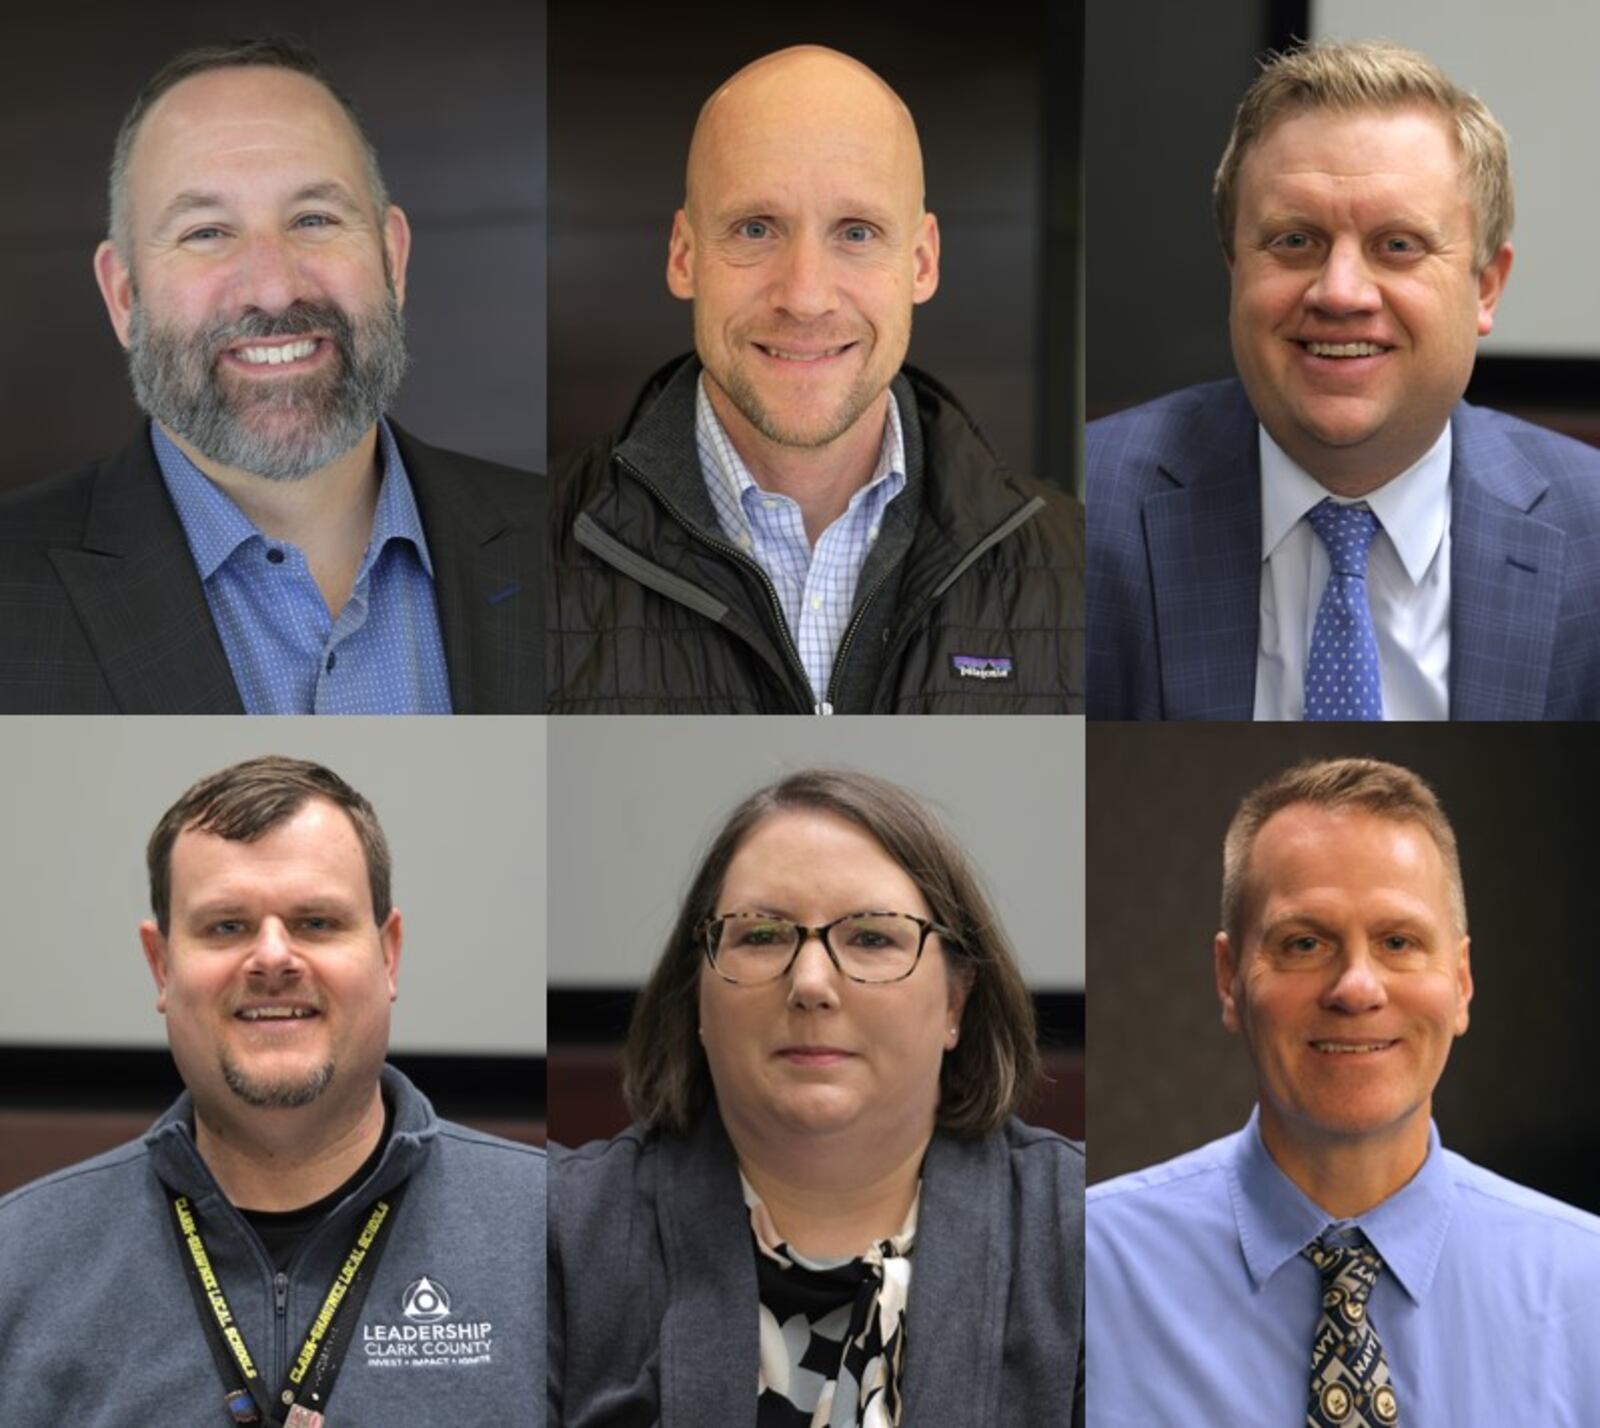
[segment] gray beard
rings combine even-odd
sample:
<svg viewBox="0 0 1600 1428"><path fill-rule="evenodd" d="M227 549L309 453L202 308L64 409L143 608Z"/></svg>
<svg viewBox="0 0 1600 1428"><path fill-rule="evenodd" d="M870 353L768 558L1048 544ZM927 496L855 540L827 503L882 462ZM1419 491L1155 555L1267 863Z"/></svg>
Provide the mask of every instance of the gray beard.
<svg viewBox="0 0 1600 1428"><path fill-rule="evenodd" d="M252 1107L293 1108L309 1104L318 1098L331 1082L336 1069L331 1059L297 1081L265 1082L252 1079L227 1058L223 1056L221 1066L225 1083L232 1092Z"/></svg>
<svg viewBox="0 0 1600 1428"><path fill-rule="evenodd" d="M406 364L403 321L392 288L381 306L352 318L334 305L297 301L276 316L253 310L236 320L193 332L152 324L136 297L131 314L127 360L135 398L142 410L218 464L275 480L300 480L327 466L353 448L378 420L398 390ZM263 383L255 390L224 382L218 369L222 350L242 340L290 337L322 332L336 349L333 361L303 379Z"/></svg>

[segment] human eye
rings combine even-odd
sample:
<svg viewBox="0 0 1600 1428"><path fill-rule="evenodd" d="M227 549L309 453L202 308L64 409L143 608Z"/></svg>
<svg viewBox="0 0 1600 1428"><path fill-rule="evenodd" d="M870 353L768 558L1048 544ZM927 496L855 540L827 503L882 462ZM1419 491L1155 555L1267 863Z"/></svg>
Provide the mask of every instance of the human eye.
<svg viewBox="0 0 1600 1428"><path fill-rule="evenodd" d="M1409 233L1395 233L1386 235L1379 240L1379 251L1384 257L1392 259L1408 259L1421 256L1425 250L1425 246L1417 236Z"/></svg>
<svg viewBox="0 0 1600 1428"><path fill-rule="evenodd" d="M782 921L769 919L751 919L747 920L730 921L729 929L732 933L732 945L740 948L761 949L785 946L793 935L791 925Z"/></svg>
<svg viewBox="0 0 1600 1428"><path fill-rule="evenodd" d="M306 213L298 216L293 223L294 228L309 231L337 227L340 221L333 215L321 211Z"/></svg>
<svg viewBox="0 0 1600 1428"><path fill-rule="evenodd" d="M1292 934L1283 940L1283 950L1291 956L1303 957L1315 954L1323 945L1321 939L1313 934L1304 932Z"/></svg>
<svg viewBox="0 0 1600 1428"><path fill-rule="evenodd" d="M337 917L325 914L311 914L297 919L297 925L302 931L312 934L325 934L339 930L341 923Z"/></svg>
<svg viewBox="0 0 1600 1428"><path fill-rule="evenodd" d="M1419 946L1417 940L1408 934L1396 932L1385 935L1381 940L1380 944L1384 950L1393 953L1402 953L1414 950Z"/></svg>
<svg viewBox="0 0 1600 1428"><path fill-rule="evenodd" d="M1296 256L1308 254L1314 248L1314 238L1303 230L1293 229L1275 235L1269 242L1268 247L1279 253Z"/></svg>
<svg viewBox="0 0 1600 1428"><path fill-rule="evenodd" d="M206 923L203 929L204 935L215 940L229 940L243 935L247 929L247 924L243 918L217 918Z"/></svg>
<svg viewBox="0 0 1600 1428"><path fill-rule="evenodd" d="M191 246L213 244L226 236L226 230L219 225L207 224L186 231L179 240L181 244Z"/></svg>
<svg viewBox="0 0 1600 1428"><path fill-rule="evenodd" d="M852 222L844 225L841 230L841 236L847 244L857 246L868 244L877 236L877 230L870 224L863 222Z"/></svg>
<svg viewBox="0 0 1600 1428"><path fill-rule="evenodd" d="M754 242L764 241L772 235L772 225L765 220L760 218L748 218L740 222L736 227L736 236Z"/></svg>
<svg viewBox="0 0 1600 1428"><path fill-rule="evenodd" d="M919 929L909 918L899 914L885 913L858 917L846 922L842 929L846 945L853 949L869 952L906 951L914 946Z"/></svg>

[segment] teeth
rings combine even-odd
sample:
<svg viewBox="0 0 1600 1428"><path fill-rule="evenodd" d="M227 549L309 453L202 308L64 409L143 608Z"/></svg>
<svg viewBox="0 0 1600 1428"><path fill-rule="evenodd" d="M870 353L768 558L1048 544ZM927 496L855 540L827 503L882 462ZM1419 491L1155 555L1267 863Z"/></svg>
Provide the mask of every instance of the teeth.
<svg viewBox="0 0 1600 1428"><path fill-rule="evenodd" d="M275 365L308 357L316 348L316 339L304 339L292 343L274 346L255 346L237 349L235 354L249 365Z"/></svg>
<svg viewBox="0 0 1600 1428"><path fill-rule="evenodd" d="M791 361L808 362L834 356L843 351L843 347L839 347L820 352L808 353L796 353L773 347L767 347L767 351L771 356Z"/></svg>
<svg viewBox="0 0 1600 1428"><path fill-rule="evenodd" d="M310 1009L287 1007L260 1007L241 1010L239 1016L243 1019L250 1021L270 1019L304 1019L316 1014Z"/></svg>
<svg viewBox="0 0 1600 1428"><path fill-rule="evenodd" d="M1324 1042L1313 1042L1314 1047L1320 1052L1338 1054L1369 1053L1385 1049L1391 1044L1388 1042L1378 1042L1366 1044L1355 1044Z"/></svg>
<svg viewBox="0 0 1600 1428"><path fill-rule="evenodd" d="M1306 344L1308 351L1313 355L1324 357L1345 358L1379 355L1384 349L1377 344L1364 342L1339 343L1311 342Z"/></svg>

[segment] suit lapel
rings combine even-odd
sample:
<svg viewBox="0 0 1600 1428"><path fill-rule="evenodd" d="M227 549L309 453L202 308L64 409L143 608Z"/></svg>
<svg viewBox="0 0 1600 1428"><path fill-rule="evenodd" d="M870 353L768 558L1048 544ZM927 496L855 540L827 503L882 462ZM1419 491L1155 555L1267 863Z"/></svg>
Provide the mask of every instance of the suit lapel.
<svg viewBox="0 0 1600 1428"><path fill-rule="evenodd" d="M925 1158L906 1325L906 1377L902 1422L922 1428L961 1428L998 1422L1008 1289L1014 1272L1005 1198L995 1187L1007 1185L1004 1145L998 1135L967 1143L936 1133Z"/></svg>
<svg viewBox="0 0 1600 1428"><path fill-rule="evenodd" d="M754 1428L759 1364L758 1314L759 1295L748 1212L743 1202L734 1153L715 1110L704 1113L689 1140L662 1139L663 1181L658 1211L670 1295L661 1323L660 1403L662 1428Z"/></svg>
<svg viewBox="0 0 1600 1428"><path fill-rule="evenodd" d="M1253 714L1259 631L1261 522L1258 449L1254 440L1255 418L1240 392L1238 403L1207 419L1184 451L1161 463L1172 488L1149 495L1143 505L1144 534L1152 582L1164 718L1194 720L1250 720Z"/></svg>
<svg viewBox="0 0 1600 1428"><path fill-rule="evenodd" d="M186 538L163 484L144 428L135 440L101 467L94 482L81 547L52 549L49 556L95 655L120 713L244 713L243 707L209 610Z"/></svg>
<svg viewBox="0 0 1600 1428"><path fill-rule="evenodd" d="M450 454L427 446L394 428L422 520L434 573L434 585L455 713L496 712L539 712L542 702L531 684L543 664L535 644L541 632L536 613L541 585L536 566L538 522L523 530L452 466Z"/></svg>
<svg viewBox="0 0 1600 1428"><path fill-rule="evenodd" d="M1456 411L1452 468L1450 713L1452 720L1543 719L1566 559L1564 532L1531 514L1549 483L1493 425L1465 404Z"/></svg>

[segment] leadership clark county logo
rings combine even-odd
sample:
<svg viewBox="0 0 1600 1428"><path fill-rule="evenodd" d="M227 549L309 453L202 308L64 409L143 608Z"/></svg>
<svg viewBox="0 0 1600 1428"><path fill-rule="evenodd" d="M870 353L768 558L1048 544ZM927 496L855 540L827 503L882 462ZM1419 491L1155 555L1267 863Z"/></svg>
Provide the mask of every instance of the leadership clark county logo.
<svg viewBox="0 0 1600 1428"><path fill-rule="evenodd" d="M489 1320L469 1321L453 1312L451 1296L443 1282L426 1274L407 1285L400 1297L399 1308L402 1322L369 1322L362 1325L362 1346L368 1367L391 1369L434 1369L474 1367L492 1362L494 1327Z"/></svg>
<svg viewBox="0 0 1600 1428"><path fill-rule="evenodd" d="M406 1318L416 1322L432 1323L448 1318L450 1314L450 1302L447 1290L441 1285L424 1276L408 1286L404 1292L402 1303L402 1312Z"/></svg>

